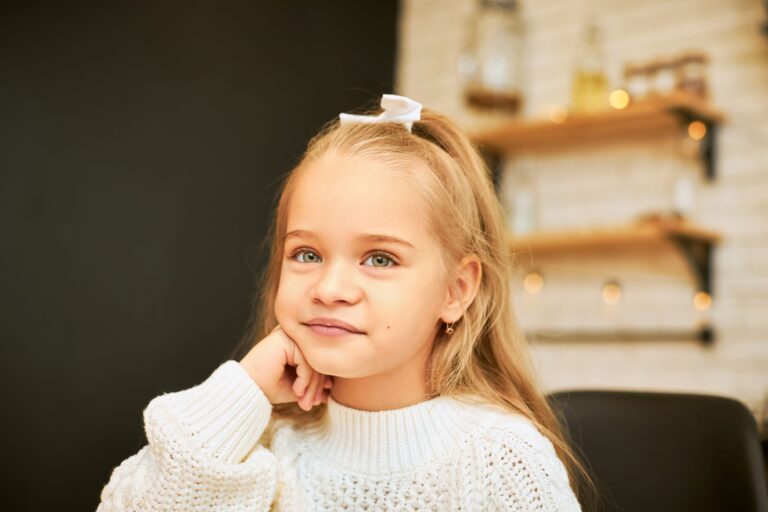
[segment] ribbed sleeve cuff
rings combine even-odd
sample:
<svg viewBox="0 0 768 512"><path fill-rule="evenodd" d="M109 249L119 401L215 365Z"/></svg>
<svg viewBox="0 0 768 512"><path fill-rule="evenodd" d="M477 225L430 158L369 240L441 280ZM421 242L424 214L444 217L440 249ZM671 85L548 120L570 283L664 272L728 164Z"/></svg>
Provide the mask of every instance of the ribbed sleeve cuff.
<svg viewBox="0 0 768 512"><path fill-rule="evenodd" d="M272 405L244 368L236 361L230 360L221 364L203 383L188 389L167 395L172 408L188 431L205 453L226 463L237 463L242 461L255 445L267 426L271 417Z"/></svg>

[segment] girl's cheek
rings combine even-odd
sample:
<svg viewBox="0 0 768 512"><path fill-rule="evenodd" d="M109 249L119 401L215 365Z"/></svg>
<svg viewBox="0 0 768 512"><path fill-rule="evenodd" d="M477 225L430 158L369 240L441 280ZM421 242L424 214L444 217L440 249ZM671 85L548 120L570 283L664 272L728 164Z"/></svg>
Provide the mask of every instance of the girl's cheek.
<svg viewBox="0 0 768 512"><path fill-rule="evenodd" d="M285 294L286 290L281 281L281 284L276 295L275 300L274 309L274 313L278 321L282 324L287 319L286 316L287 311L285 305L289 303L289 302L286 298Z"/></svg>
<svg viewBox="0 0 768 512"><path fill-rule="evenodd" d="M282 280L282 279L275 298L274 313L278 321L282 325L287 325L300 320L298 312L307 300L303 300L302 294L296 293L295 288L291 286L290 280Z"/></svg>

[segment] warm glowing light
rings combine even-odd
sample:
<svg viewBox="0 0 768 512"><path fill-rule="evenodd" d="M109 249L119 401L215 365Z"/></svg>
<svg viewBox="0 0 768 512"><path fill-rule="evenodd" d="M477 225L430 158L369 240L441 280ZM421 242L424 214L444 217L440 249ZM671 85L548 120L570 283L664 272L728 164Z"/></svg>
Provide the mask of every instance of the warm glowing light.
<svg viewBox="0 0 768 512"><path fill-rule="evenodd" d="M526 291L531 294L537 294L542 290L544 282L541 274L535 271L533 271L525 276L524 281L524 286Z"/></svg>
<svg viewBox="0 0 768 512"><path fill-rule="evenodd" d="M711 307L712 303L712 299L711 295L705 292L702 291L695 293L693 301L695 309L699 311L706 311Z"/></svg>
<svg viewBox="0 0 768 512"><path fill-rule="evenodd" d="M567 110L563 106L559 105L551 105L548 110L548 117L550 121L556 124L560 124L566 121L568 115Z"/></svg>
<svg viewBox="0 0 768 512"><path fill-rule="evenodd" d="M629 96L627 92L621 89L618 89L611 92L609 99L611 106L617 109L621 109L626 108L629 103Z"/></svg>
<svg viewBox="0 0 768 512"><path fill-rule="evenodd" d="M621 288L618 283L612 281L605 284L602 291L602 297L605 303L610 304L616 304L621 298L622 293Z"/></svg>
<svg viewBox="0 0 768 512"><path fill-rule="evenodd" d="M705 124L701 121L692 121L688 126L688 133L691 138L695 140L702 140L705 136L707 132L707 128Z"/></svg>

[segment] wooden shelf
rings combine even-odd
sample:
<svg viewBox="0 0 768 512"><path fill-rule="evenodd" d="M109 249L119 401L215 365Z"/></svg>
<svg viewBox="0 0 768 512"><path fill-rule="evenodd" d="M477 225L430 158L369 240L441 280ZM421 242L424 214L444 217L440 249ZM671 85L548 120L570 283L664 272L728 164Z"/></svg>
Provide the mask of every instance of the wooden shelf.
<svg viewBox="0 0 768 512"><path fill-rule="evenodd" d="M725 119L724 114L716 109L705 99L687 94L677 93L629 105L623 109L612 109L590 114L569 114L561 123L545 119L520 119L510 120L485 130L476 135L475 140L493 172L497 187L501 180L502 162L505 156L516 151L591 144L602 144L610 139L675 134L683 133L692 121L700 121L707 127L699 143L699 155L710 181L715 178L716 142L719 124ZM519 253L529 252L538 255L555 254L581 250L598 250L627 247L671 245L683 256L696 282L697 290L713 295L712 287L713 251L721 237L718 233L674 217L653 216L631 224L602 228L543 231L510 238L510 250ZM696 339L709 344L714 340L714 330L708 325L694 331L674 332L649 331L596 333L592 332L559 332L537 337L543 339L595 340L603 336L607 339Z"/></svg>
<svg viewBox="0 0 768 512"><path fill-rule="evenodd" d="M689 94L674 93L667 96L631 104L623 109L612 109L590 114L569 114L562 123L544 119L514 119L481 131L475 137L475 141L486 152L506 153L527 149L537 149L568 144L581 144L590 142L602 142L611 137L627 137L680 130L694 120L702 121L707 128L707 134L701 142L701 158L705 165L707 176L711 179L715 176L714 155L717 126L725 117L723 113L715 109L707 100Z"/></svg>
<svg viewBox="0 0 768 512"><path fill-rule="evenodd" d="M514 251L527 250L538 253L586 248L601 248L631 245L644 245L655 242L666 241L676 238L683 238L711 243L719 242L720 235L713 231L699 227L689 222L675 219L663 220L641 221L637 223L614 227L593 229L576 229L552 231L543 231L521 236L513 236L512 241L512 247Z"/></svg>
<svg viewBox="0 0 768 512"><path fill-rule="evenodd" d="M640 342L657 341L696 341L706 345L711 345L715 339L715 332L712 327L707 325L690 330L671 331L667 330L626 330L587 331L573 330L567 331L553 330L526 332L526 337L533 342L613 342L619 340L626 342L636 341Z"/></svg>
<svg viewBox="0 0 768 512"><path fill-rule="evenodd" d="M722 121L724 117L722 113L716 110L705 100L689 95L677 93L665 97L632 104L623 109L613 109L591 114L571 114L563 122L558 123L545 119L521 119L509 121L481 132L475 138L476 142L497 151L508 151L560 144L564 142L579 142L611 135L628 135L679 127L681 115L687 118L700 120L706 123L716 123Z"/></svg>
<svg viewBox="0 0 768 512"><path fill-rule="evenodd" d="M712 247L720 241L721 237L717 232L700 227L687 221L674 218L655 218L626 225L599 229L577 229L553 231L543 231L522 236L512 236L511 241L511 250L515 252L531 252L535 254L555 253L583 249L601 249L619 247L644 245L671 242L679 249L692 270L700 290L712 294Z"/></svg>

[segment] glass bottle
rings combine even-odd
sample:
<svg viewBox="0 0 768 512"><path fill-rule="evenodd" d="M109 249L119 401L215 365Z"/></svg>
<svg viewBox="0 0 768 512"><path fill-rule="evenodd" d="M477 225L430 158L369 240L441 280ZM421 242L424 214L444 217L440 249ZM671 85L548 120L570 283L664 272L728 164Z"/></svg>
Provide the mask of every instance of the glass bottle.
<svg viewBox="0 0 768 512"><path fill-rule="evenodd" d="M527 156L523 156L518 159L514 168L514 176L512 181L510 193L511 199L511 209L510 228L513 234L518 235L525 234L533 231L536 226L536 193L534 183L534 161L532 157Z"/></svg>
<svg viewBox="0 0 768 512"><path fill-rule="evenodd" d="M645 76L647 85L646 96L647 99L651 99L657 97L659 94L656 88L656 78L659 67L659 62L655 60L648 62L645 66Z"/></svg>
<svg viewBox="0 0 768 512"><path fill-rule="evenodd" d="M608 87L603 65L602 46L602 38L600 29L595 20L590 20L587 24L577 57L575 68L572 92L572 112L585 113L599 111L608 108Z"/></svg>
<svg viewBox="0 0 768 512"><path fill-rule="evenodd" d="M458 63L459 73L463 83L465 101L469 106L480 109L502 110L507 112L516 113L520 110L523 98L521 85L523 32L517 0L481 0L479 9L470 21L464 49Z"/></svg>
<svg viewBox="0 0 768 512"><path fill-rule="evenodd" d="M681 218L688 219L695 217L698 205L698 199L700 176L700 165L698 157L699 149L699 141L692 138L685 132L677 138L677 148L678 158L674 176L673 203L676 214Z"/></svg>

